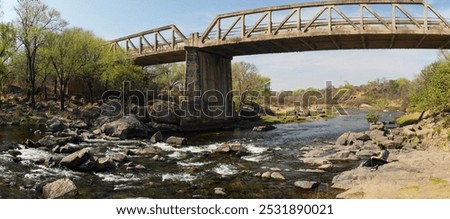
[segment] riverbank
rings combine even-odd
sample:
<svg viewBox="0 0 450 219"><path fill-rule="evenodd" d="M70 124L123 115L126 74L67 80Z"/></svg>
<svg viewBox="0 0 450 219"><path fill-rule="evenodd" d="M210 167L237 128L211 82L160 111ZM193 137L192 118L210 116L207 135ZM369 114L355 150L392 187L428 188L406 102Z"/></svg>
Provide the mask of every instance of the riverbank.
<svg viewBox="0 0 450 219"><path fill-rule="evenodd" d="M403 142L392 149L388 164L379 167L377 171L371 171L367 168L363 167L358 167L352 170L346 171L334 177L333 182L333 188L343 189L347 191L337 195L337 198L353 199L354 198L358 199L365 198L369 199L378 198L414 198L427 199L450 198L450 172L447 170L450 165L450 159L449 114L439 114L441 115L429 116L419 123L392 130L395 135L404 138ZM404 118L411 118L416 116L407 116Z"/></svg>

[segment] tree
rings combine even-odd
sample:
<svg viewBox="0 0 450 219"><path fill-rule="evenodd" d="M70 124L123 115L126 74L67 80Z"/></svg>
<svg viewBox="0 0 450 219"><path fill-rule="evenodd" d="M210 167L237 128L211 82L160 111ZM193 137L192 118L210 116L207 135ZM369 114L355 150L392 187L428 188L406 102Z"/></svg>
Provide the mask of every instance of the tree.
<svg viewBox="0 0 450 219"><path fill-rule="evenodd" d="M27 66L27 74L28 94L31 102L31 106L35 109L36 77L38 73L36 66L36 59L40 49L47 40L46 35L49 32L53 32L61 30L67 23L61 19L59 12L53 9L49 9L48 6L43 3L39 0L17 0L18 4L15 8L18 18L16 21L17 38L21 43L25 53Z"/></svg>
<svg viewBox="0 0 450 219"><path fill-rule="evenodd" d="M78 28L74 28L66 30L60 34L53 33L49 35L49 45L43 49L43 54L49 61L52 67L52 71L56 77L59 86L60 106L61 110L64 110L65 95L68 83L72 78L78 74L81 74L83 68L87 63L83 59L83 55L82 51L86 46L86 41L85 37L88 33Z"/></svg>
<svg viewBox="0 0 450 219"><path fill-rule="evenodd" d="M240 96L238 101L245 101L249 96L253 97L255 94L262 95L266 94L270 91L270 87L266 86L270 84L270 78L262 76L258 73L258 70L255 65L250 63L244 62L233 63L232 70L233 90L238 92ZM242 104L240 104L240 108L242 108Z"/></svg>
<svg viewBox="0 0 450 219"><path fill-rule="evenodd" d="M432 64L423 69L421 73L413 82L410 100L410 108L415 111L422 111L422 115L427 110L434 112L450 111L450 62L448 61L441 61Z"/></svg>
<svg viewBox="0 0 450 219"><path fill-rule="evenodd" d="M0 88L2 87L3 83L6 79L8 76L8 72L6 68L7 65L13 55L15 51L15 32L14 27L10 24L4 24L0 23Z"/></svg>

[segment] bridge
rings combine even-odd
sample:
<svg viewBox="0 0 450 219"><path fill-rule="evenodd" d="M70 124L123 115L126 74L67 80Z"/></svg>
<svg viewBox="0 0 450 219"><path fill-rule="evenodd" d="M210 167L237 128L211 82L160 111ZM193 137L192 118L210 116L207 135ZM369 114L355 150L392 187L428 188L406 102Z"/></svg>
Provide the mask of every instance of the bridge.
<svg viewBox="0 0 450 219"><path fill-rule="evenodd" d="M186 62L186 100L184 108L190 112L196 112L183 120L181 125L187 127L191 124L212 124L232 118L232 95L228 95L231 90L231 61L234 56L275 53L327 50L362 49L405 49L409 48L432 49L450 49L450 22L424 0L333 0L328 1L260 8L218 15L202 33L183 34L175 25L171 25L127 36L111 41L111 49L116 50L121 49L131 54L137 64L143 66L184 61Z"/></svg>

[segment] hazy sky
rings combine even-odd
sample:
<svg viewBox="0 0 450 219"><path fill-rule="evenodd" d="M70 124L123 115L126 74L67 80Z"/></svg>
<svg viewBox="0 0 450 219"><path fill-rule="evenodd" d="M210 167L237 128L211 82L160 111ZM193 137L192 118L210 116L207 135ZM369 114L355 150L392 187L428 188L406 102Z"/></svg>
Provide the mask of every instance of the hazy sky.
<svg viewBox="0 0 450 219"><path fill-rule="evenodd" d="M43 0L46 4L60 12L63 18L69 22L71 26L75 26L90 30L99 36L108 40L170 24L176 24L185 35L195 32L202 33L217 14L268 6L307 2L311 0L155 0ZM272 88L276 90L292 90L298 88L316 87L320 88L325 87L325 82L331 80L336 86L348 82L358 85L377 78L395 79L401 77L412 79L424 66L429 64L437 59L438 50L352 50L348 51L323 51L234 57L234 61L247 61L255 64L262 74L272 79ZM16 17L13 8L17 0L0 0L4 14L1 20L10 21ZM447 18L450 18L450 0L427 0Z"/></svg>

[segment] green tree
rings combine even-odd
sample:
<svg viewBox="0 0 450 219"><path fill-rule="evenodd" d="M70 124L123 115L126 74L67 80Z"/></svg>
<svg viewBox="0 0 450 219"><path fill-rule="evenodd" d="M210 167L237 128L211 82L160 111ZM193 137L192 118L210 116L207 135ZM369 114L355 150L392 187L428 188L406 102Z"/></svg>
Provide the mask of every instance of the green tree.
<svg viewBox="0 0 450 219"><path fill-rule="evenodd" d="M25 53L27 66L27 82L29 91L28 93L31 103L31 105L34 109L35 105L36 79L38 72L36 68L37 64L36 60L39 50L46 42L47 38L46 36L48 32L54 32L62 29L67 23L61 19L59 12L53 9L49 9L48 6L43 3L39 0L18 0L15 8L18 18L15 22L17 34L17 38L20 42Z"/></svg>
<svg viewBox="0 0 450 219"><path fill-rule="evenodd" d="M432 64L423 69L420 75L417 76L412 85L411 97L410 100L410 108L415 111L420 111L424 112L428 110L435 112L450 111L450 61L441 61Z"/></svg>
<svg viewBox="0 0 450 219"><path fill-rule="evenodd" d="M233 90L238 92L240 96L238 97L237 101L241 109L244 104L240 104L240 101L245 101L249 97L254 97L254 94L262 95L266 95L270 93L270 78L260 75L257 68L254 64L245 62L237 62L232 64L232 72Z"/></svg>
<svg viewBox="0 0 450 219"><path fill-rule="evenodd" d="M15 51L15 32L14 27L10 24L4 24L0 23L0 88L2 87L4 82L7 78L8 77L7 64L11 61L11 57L14 55Z"/></svg>

